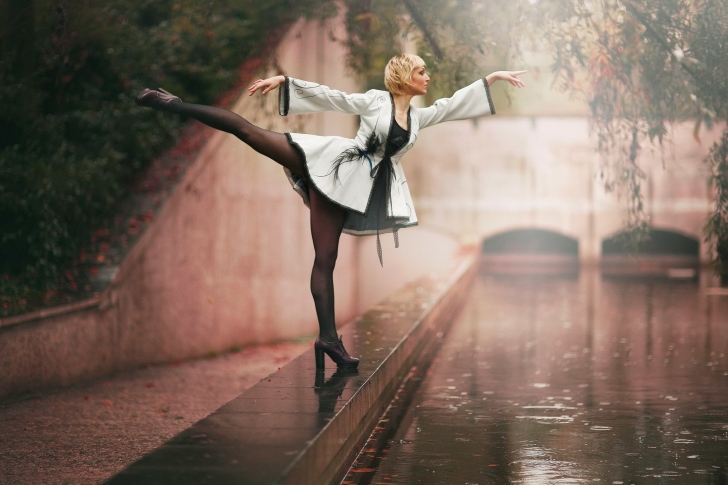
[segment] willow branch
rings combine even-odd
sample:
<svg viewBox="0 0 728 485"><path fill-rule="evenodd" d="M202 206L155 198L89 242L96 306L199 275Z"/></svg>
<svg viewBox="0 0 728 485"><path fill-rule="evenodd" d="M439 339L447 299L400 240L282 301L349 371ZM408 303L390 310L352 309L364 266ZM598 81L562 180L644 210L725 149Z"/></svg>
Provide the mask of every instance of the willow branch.
<svg viewBox="0 0 728 485"><path fill-rule="evenodd" d="M401 0L415 23L422 32L427 42L430 46L435 56L438 61L442 60L444 56L442 50L434 37L429 30L424 20L415 8L410 0Z"/></svg>
<svg viewBox="0 0 728 485"><path fill-rule="evenodd" d="M659 34L646 19L643 13L635 6L631 0L623 0L623 2L628 11L644 26L648 34L666 50L668 54L672 55L673 49ZM699 82L698 76L687 66L683 62L679 62L679 64L694 80Z"/></svg>

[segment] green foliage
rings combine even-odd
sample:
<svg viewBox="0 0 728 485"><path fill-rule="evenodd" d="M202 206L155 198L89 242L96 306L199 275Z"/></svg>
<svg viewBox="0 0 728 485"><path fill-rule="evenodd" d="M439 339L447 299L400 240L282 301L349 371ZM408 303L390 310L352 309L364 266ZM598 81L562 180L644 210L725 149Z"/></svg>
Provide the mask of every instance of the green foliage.
<svg viewBox="0 0 728 485"><path fill-rule="evenodd" d="M728 262L728 237L724 237L728 232L728 129L723 132L721 140L713 145L709 155L706 160L710 170L709 180L715 191L714 205L716 209L709 218L705 228L706 238L717 255L717 259L722 263ZM717 265L717 271L724 283L728 283L728 264Z"/></svg>
<svg viewBox="0 0 728 485"><path fill-rule="evenodd" d="M327 17L337 12L330 0L275 0L264 2L221 0L202 2L194 0L80 0L75 2L40 0L7 0L7 8L0 11L0 144L0 315L21 312L57 294L78 291L79 267L89 263L81 252L93 232L110 214L133 176L173 143L182 120L136 107L133 98L142 88L162 86L191 102L209 103L240 79L239 67L247 57L265 55L265 47L274 43L285 25L302 16Z"/></svg>

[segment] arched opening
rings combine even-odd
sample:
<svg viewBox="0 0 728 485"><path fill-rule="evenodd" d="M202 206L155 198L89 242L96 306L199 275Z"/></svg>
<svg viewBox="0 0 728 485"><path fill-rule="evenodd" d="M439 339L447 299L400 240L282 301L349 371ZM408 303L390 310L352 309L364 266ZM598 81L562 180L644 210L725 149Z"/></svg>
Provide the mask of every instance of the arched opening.
<svg viewBox="0 0 728 485"><path fill-rule="evenodd" d="M650 276L680 278L694 278L698 275L700 246L698 239L669 230L651 229L648 234L648 238L636 246L631 243L628 233L622 232L603 240L601 266L602 274L608 276Z"/></svg>
<svg viewBox="0 0 728 485"><path fill-rule="evenodd" d="M535 273L558 274L570 274L578 272L578 241L574 239L555 232L541 229L519 229L498 234L485 239L481 245L483 270L492 273Z"/></svg>

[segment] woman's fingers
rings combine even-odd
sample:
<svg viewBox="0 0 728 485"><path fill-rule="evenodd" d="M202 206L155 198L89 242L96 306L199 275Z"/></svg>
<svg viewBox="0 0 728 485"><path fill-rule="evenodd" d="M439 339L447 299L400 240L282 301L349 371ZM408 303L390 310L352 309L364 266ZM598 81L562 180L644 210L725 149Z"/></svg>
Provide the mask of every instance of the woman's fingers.
<svg viewBox="0 0 728 485"><path fill-rule="evenodd" d="M257 90L262 89L261 94L265 95L266 94L273 89L277 88L281 84L283 76L275 76L270 78L264 79L258 79L248 88L249 96L252 96Z"/></svg>
<svg viewBox="0 0 728 485"><path fill-rule="evenodd" d="M518 76L527 72L527 70L522 70L520 71L509 71L505 74L507 74L507 79L513 86L518 88L525 87L525 83L516 76Z"/></svg>
<svg viewBox="0 0 728 485"><path fill-rule="evenodd" d="M266 86L266 85L262 79L258 79L248 88L249 94L249 96L251 96L258 90ZM266 94L268 90L264 90L262 94Z"/></svg>

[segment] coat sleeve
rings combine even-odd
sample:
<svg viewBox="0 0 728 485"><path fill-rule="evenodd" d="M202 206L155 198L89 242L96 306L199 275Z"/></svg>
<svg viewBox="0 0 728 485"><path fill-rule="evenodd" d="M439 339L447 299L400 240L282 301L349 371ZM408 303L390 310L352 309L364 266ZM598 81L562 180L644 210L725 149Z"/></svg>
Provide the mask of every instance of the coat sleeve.
<svg viewBox="0 0 728 485"><path fill-rule="evenodd" d="M488 85L485 79L481 79L455 92L452 97L439 99L433 105L418 110L419 123L420 129L428 127L441 122L474 118L482 116L495 114L495 109L491 97Z"/></svg>
<svg viewBox="0 0 728 485"><path fill-rule="evenodd" d="M286 76L285 83L279 86L279 113L283 116L291 114L301 114L330 111L361 115L368 111L376 95L374 90L359 94L348 94L344 92L332 89L327 86Z"/></svg>

